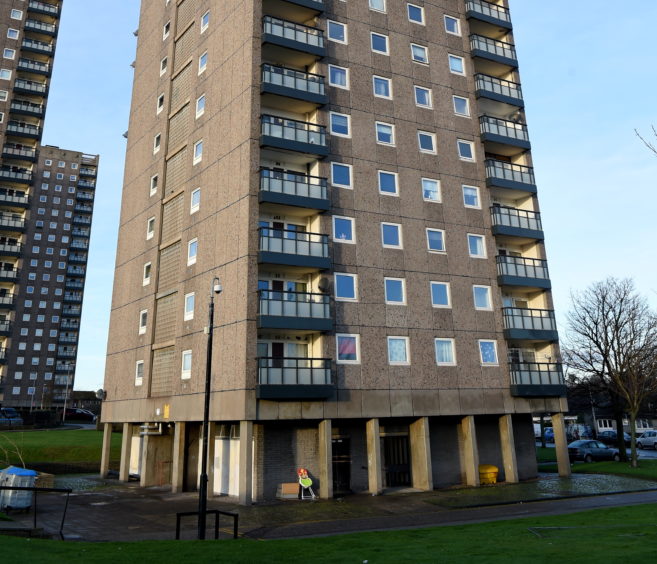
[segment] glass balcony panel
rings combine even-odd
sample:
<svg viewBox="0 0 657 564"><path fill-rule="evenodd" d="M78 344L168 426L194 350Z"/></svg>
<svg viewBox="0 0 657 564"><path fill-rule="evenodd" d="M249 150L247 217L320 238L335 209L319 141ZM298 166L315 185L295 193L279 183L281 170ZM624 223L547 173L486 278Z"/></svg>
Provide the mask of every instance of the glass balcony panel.
<svg viewBox="0 0 657 564"><path fill-rule="evenodd" d="M508 256L496 256L498 270L498 274L502 276L510 276L526 278L548 279L549 277L547 265L547 261L538 259Z"/></svg>
<svg viewBox="0 0 657 564"><path fill-rule="evenodd" d="M323 31L319 29L269 16L265 16L263 20L263 29L264 33L273 35L281 38L319 48L324 47L324 38Z"/></svg>
<svg viewBox="0 0 657 564"><path fill-rule="evenodd" d="M492 222L494 226L514 227L514 228L538 231L542 231L542 225L540 213L526 210L502 206L491 206Z"/></svg>
<svg viewBox="0 0 657 564"><path fill-rule="evenodd" d="M513 44L493 39L479 35L473 34L470 37L471 50L476 50L483 51L492 55L516 61L517 57L514 45Z"/></svg>
<svg viewBox="0 0 657 564"><path fill-rule="evenodd" d="M515 99L519 101L523 101L523 98L520 84L510 81L483 74L476 74L475 77L476 89L481 91L499 95L508 98Z"/></svg>
<svg viewBox="0 0 657 564"><path fill-rule="evenodd" d="M259 290L260 302L260 315L305 318L330 319L330 303L329 296L322 294L299 292L285 292L266 290Z"/></svg>
<svg viewBox="0 0 657 564"><path fill-rule="evenodd" d="M555 316L553 310L532 309L518 308L503 308L504 322L505 329L518 329L538 331L557 331Z"/></svg>
<svg viewBox="0 0 657 564"><path fill-rule="evenodd" d="M511 363L510 368L512 384L517 385L548 386L565 385L561 363Z"/></svg>
<svg viewBox="0 0 657 564"><path fill-rule="evenodd" d="M535 185L535 180L534 171L532 167L525 166L492 159L487 159L485 162L487 177L497 179L531 185Z"/></svg>
<svg viewBox="0 0 657 564"><path fill-rule="evenodd" d="M510 14L508 8L500 5L491 3L484 0L467 0L466 5L466 11L473 12L509 23L511 22Z"/></svg>
<svg viewBox="0 0 657 564"><path fill-rule="evenodd" d="M262 81L266 83L291 89L315 94L324 95L325 91L324 77L322 76L303 72L288 68L265 64L263 67Z"/></svg>
<svg viewBox="0 0 657 564"><path fill-rule="evenodd" d="M497 136L515 139L521 141L529 142L529 137L528 130L526 125L507 120L496 118L489 116L480 116L480 123L481 133L484 134L488 133Z"/></svg>
<svg viewBox="0 0 657 564"><path fill-rule="evenodd" d="M259 384L264 385L320 385L324 386L332 384L331 359L313 358L296 358L284 357L280 358L266 357L259 357L258 361L259 369Z"/></svg>

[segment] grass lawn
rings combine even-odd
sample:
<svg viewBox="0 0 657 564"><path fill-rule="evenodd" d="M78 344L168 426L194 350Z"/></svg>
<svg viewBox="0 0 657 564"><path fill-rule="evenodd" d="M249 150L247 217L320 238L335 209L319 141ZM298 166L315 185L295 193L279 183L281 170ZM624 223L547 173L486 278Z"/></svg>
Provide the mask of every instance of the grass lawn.
<svg viewBox="0 0 657 564"><path fill-rule="evenodd" d="M148 541L132 543L88 543L33 540L4 537L2 543L5 554L10 554L13 561L106 563L135 562L142 564L178 562L283 563L289 564L328 563L380 564L391 563L442 563L484 562L492 564L560 562L577 563L624 562L628 559L645 562L654 561L657 556L657 505L645 505L590 511L576 514L417 530L365 533L299 540L263 541L246 540L213 542L185 541Z"/></svg>
<svg viewBox="0 0 657 564"><path fill-rule="evenodd" d="M537 456L537 460L539 463L548 462L556 462L556 449L547 447L544 448L540 447L536 447Z"/></svg>
<svg viewBox="0 0 657 564"><path fill-rule="evenodd" d="M20 459L15 452L14 444L19 449L26 464L41 462L72 463L98 462L101 456L102 440L103 432L94 430L50 430L48 431L0 432L0 466L9 464L20 465ZM121 433L112 433L111 459L120 459Z"/></svg>
<svg viewBox="0 0 657 564"><path fill-rule="evenodd" d="M657 459L643 460L639 459L639 468L632 468L629 462L617 462L609 461L589 463L576 463L571 466L573 473L604 474L609 474L632 477L642 479L657 481ZM557 472L556 464L552 466L542 466L539 470L547 472Z"/></svg>

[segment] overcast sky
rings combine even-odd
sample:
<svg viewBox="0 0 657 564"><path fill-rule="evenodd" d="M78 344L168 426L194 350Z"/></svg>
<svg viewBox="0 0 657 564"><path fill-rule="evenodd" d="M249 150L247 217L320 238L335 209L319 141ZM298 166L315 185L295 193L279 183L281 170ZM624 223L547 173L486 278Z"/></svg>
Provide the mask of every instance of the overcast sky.
<svg viewBox="0 0 657 564"><path fill-rule="evenodd" d="M657 284L655 260L657 158L644 148L633 132L636 127L649 136L651 124L657 122L654 23L657 19L657 1L635 0L630 9L620 9L618 3L583 0L511 0L511 10L541 207L557 316L562 319L570 304L570 293L611 275L634 278L640 290L657 305ZM65 0L43 141L68 149L101 154L75 388L94 389L102 388L125 152L124 133L127 129L136 41L133 33L138 27L139 0Z"/></svg>

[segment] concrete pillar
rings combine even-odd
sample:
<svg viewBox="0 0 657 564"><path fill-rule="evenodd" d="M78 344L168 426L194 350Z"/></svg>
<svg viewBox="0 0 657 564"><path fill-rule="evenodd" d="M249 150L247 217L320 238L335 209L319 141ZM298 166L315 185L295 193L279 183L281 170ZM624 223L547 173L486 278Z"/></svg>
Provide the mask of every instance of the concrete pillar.
<svg viewBox="0 0 657 564"><path fill-rule="evenodd" d="M499 425L500 439L505 476L506 483L516 483L519 481L513 428L512 417L509 413L499 418Z"/></svg>
<svg viewBox="0 0 657 564"><path fill-rule="evenodd" d="M380 428L378 419L371 419L366 422L366 436L367 448L368 472L369 492L374 495L378 495L382 493L382 470L380 442Z"/></svg>
<svg viewBox="0 0 657 564"><path fill-rule="evenodd" d="M173 444L172 466L171 487L172 494L182 492L184 488L185 456L185 446L186 422L175 422Z"/></svg>
<svg viewBox="0 0 657 564"><path fill-rule="evenodd" d="M104 423L103 428L103 439L101 455L100 476L102 478L106 478L108 475L109 469L111 445L112 429L112 423Z"/></svg>
<svg viewBox="0 0 657 564"><path fill-rule="evenodd" d="M319 495L321 499L331 499L333 496L333 483L332 460L332 420L324 420L319 423L318 436L319 434L319 478L320 482Z"/></svg>
<svg viewBox="0 0 657 564"><path fill-rule="evenodd" d="M252 501L253 463L253 421L240 421L240 448L239 457L240 455L239 474L239 503L242 505L250 505Z"/></svg>
<svg viewBox="0 0 657 564"><path fill-rule="evenodd" d="M554 413L551 417L554 434L555 446L559 475L562 477L569 477L571 474L571 469L567 445L567 439L564 416L564 413Z"/></svg>
<svg viewBox="0 0 657 564"><path fill-rule="evenodd" d="M145 434L142 438L142 446L140 468L140 487L147 487L155 484L154 481L154 474L153 469L149 466L153 463L152 454L148 451L152 450L151 442L153 437Z"/></svg>
<svg viewBox="0 0 657 564"><path fill-rule="evenodd" d="M412 484L414 488L426 491L433 491L433 481L432 466L430 444L430 436L429 421L428 417L422 417L409 425L412 474Z"/></svg>
<svg viewBox="0 0 657 564"><path fill-rule="evenodd" d="M119 475L119 480L126 483L129 479L129 475L131 452L133 429L134 425L131 423L124 423L123 426L121 451L121 455Z"/></svg>
<svg viewBox="0 0 657 564"><path fill-rule="evenodd" d="M217 424L213 422L209 422L208 433L208 457L207 459L208 463L207 467L208 477L208 495L213 497L214 493L215 465L215 451L216 443L215 441ZM202 452L200 452L200 456L202 456Z"/></svg>
<svg viewBox="0 0 657 564"><path fill-rule="evenodd" d="M474 416L464 416L460 422L458 431L459 441L459 450L462 472L465 477L465 484L471 486L480 486L478 467L479 467L479 458L477 446L475 422Z"/></svg>

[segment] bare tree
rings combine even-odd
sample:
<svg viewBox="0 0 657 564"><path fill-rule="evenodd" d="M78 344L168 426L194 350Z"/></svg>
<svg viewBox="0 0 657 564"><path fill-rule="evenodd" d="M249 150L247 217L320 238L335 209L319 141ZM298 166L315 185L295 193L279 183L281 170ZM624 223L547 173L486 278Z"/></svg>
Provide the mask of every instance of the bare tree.
<svg viewBox="0 0 657 564"><path fill-rule="evenodd" d="M616 407L617 432L620 455L625 453L621 410L626 409L630 416L632 466L637 466L635 422L642 404L657 391L657 318L645 299L637 293L632 280L609 278L592 285L583 292L571 295L572 309L567 316L568 326L568 345L564 352L566 363L583 376L604 389Z"/></svg>
<svg viewBox="0 0 657 564"><path fill-rule="evenodd" d="M657 148L653 143L649 141L641 135L637 129L634 129L635 133L648 149L652 151L656 156L657 154ZM651 126L653 134L657 139L657 130L654 125L652 126Z"/></svg>

